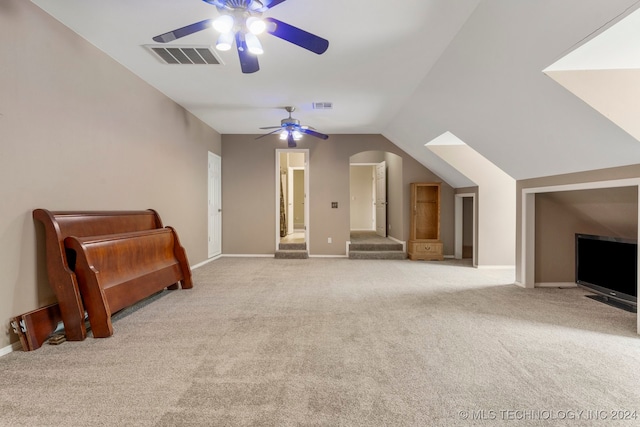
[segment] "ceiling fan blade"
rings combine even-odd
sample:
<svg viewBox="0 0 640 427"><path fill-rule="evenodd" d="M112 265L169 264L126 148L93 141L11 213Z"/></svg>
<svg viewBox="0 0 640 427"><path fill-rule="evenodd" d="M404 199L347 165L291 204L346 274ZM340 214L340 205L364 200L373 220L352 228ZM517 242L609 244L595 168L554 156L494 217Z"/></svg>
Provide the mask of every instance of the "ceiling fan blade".
<svg viewBox="0 0 640 427"><path fill-rule="evenodd" d="M184 27L179 28L175 30L153 37L153 40L160 43L166 43L206 29L210 27L211 20L207 19Z"/></svg>
<svg viewBox="0 0 640 427"><path fill-rule="evenodd" d="M297 145L295 141L292 133L290 132L289 131L287 140L288 142L288 147L291 148L296 147Z"/></svg>
<svg viewBox="0 0 640 427"><path fill-rule="evenodd" d="M259 139L264 137L275 133L279 131L280 129L280 127L277 127L279 128L273 131L262 135L257 137L257 138L254 139ZM260 129L264 129L266 128L262 128Z"/></svg>
<svg viewBox="0 0 640 427"><path fill-rule="evenodd" d="M272 126L268 127L260 127L259 129L267 130L268 129L280 129L283 127L281 126Z"/></svg>
<svg viewBox="0 0 640 427"><path fill-rule="evenodd" d="M239 30L235 35L237 48L241 67L243 73L247 74L257 72L259 69L259 65L257 57L249 52L243 35Z"/></svg>
<svg viewBox="0 0 640 427"><path fill-rule="evenodd" d="M307 129L303 128L299 130L303 133L308 134L315 137L320 138L324 140L328 139L329 137L328 135L320 133L311 129Z"/></svg>
<svg viewBox="0 0 640 427"><path fill-rule="evenodd" d="M264 20L267 24L267 32L277 37L292 43L317 54L322 54L328 49L329 41L325 39L291 25L270 17L264 18Z"/></svg>

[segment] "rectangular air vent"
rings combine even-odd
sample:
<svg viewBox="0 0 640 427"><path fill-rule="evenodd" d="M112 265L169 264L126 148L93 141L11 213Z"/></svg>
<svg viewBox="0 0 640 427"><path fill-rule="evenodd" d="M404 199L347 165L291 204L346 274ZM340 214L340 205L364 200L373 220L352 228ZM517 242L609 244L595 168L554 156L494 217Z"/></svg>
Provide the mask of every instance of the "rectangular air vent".
<svg viewBox="0 0 640 427"><path fill-rule="evenodd" d="M223 65L222 61L217 56L211 46L175 46L153 45L145 45L144 47L150 51L157 59L166 64L181 65L191 65L195 64L206 65Z"/></svg>
<svg viewBox="0 0 640 427"><path fill-rule="evenodd" d="M331 102L314 102L313 105L313 109L324 109L322 110L332 109L333 107Z"/></svg>

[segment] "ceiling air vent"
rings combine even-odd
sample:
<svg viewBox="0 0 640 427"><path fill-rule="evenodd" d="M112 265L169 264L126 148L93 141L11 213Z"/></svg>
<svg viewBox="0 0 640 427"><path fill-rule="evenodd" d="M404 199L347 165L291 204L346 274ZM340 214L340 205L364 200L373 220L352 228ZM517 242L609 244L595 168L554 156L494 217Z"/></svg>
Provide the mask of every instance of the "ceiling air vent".
<svg viewBox="0 0 640 427"><path fill-rule="evenodd" d="M174 46L152 45L143 46L156 56L155 57L165 64L184 65L202 64L217 65L223 65L222 61L218 58L211 46Z"/></svg>
<svg viewBox="0 0 640 427"><path fill-rule="evenodd" d="M320 109L325 110L332 109L333 107L332 103L330 102L314 102L313 105L313 109Z"/></svg>

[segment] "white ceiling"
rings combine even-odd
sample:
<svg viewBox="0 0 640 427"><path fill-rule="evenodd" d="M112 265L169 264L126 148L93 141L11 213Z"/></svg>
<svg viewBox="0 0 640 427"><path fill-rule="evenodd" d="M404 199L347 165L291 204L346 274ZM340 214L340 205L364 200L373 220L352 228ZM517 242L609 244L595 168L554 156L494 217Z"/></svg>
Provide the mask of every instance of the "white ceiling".
<svg viewBox="0 0 640 427"><path fill-rule="evenodd" d="M399 2L352 0L288 0L264 13L330 40L326 54L316 55L268 34L261 36L265 52L259 59L261 70L253 74L241 74L236 51L221 52L222 66L176 66L162 64L142 46L154 43L151 37L217 15L216 8L200 0L32 0L34 3L221 133L261 134L259 127L277 125L287 114L280 108L289 105L297 107L294 117L324 133L381 133L457 188L474 184L423 146L448 130L516 179L520 179L630 164L640 163L639 142L544 74L543 70L638 7L638 0L547 0L525 1L501 0L418 0ZM207 30L170 43L174 45L211 45L216 36ZM312 102L333 102L333 111L311 110Z"/></svg>

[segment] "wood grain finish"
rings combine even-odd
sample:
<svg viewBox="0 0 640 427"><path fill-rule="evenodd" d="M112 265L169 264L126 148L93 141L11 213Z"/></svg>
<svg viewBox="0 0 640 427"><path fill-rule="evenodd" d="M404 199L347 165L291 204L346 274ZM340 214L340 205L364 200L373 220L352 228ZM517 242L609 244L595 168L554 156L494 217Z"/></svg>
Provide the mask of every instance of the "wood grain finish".
<svg viewBox="0 0 640 427"><path fill-rule="evenodd" d="M411 183L411 206L410 239L408 245L407 251L409 259L414 260L443 260L443 246L440 240L440 183Z"/></svg>
<svg viewBox="0 0 640 427"><path fill-rule="evenodd" d="M192 288L191 273L187 261L186 254L179 242L177 234L173 228L167 227L162 229L116 234L107 236L78 238L72 236L65 239L65 246L77 254L75 271L94 337L107 337L113 334L111 319L112 314L168 287L177 287L177 283L181 281L184 289Z"/></svg>

